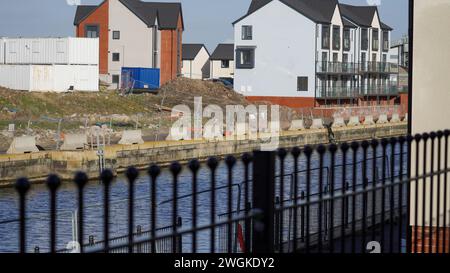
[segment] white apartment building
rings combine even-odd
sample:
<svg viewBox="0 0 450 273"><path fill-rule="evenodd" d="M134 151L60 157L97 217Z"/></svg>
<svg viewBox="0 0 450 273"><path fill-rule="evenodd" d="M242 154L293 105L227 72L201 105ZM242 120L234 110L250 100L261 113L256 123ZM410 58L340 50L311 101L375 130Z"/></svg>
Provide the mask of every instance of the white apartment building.
<svg viewBox="0 0 450 273"><path fill-rule="evenodd" d="M398 67L389 63L389 44L391 28L382 22L377 8L372 6L353 6L340 4L337 0L253 0L246 15L234 22L236 65L234 86L236 91L240 92L252 100L266 100L292 107L312 107L333 104L352 104L391 102L397 97L396 87L391 84L392 79L398 72Z"/></svg>

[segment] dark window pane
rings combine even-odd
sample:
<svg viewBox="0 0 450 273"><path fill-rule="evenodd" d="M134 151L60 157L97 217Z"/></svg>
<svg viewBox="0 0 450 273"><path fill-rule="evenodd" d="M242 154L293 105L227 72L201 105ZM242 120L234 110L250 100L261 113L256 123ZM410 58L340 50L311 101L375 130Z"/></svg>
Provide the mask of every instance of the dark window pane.
<svg viewBox="0 0 450 273"><path fill-rule="evenodd" d="M308 77L298 77L297 80L297 91L308 91Z"/></svg>
<svg viewBox="0 0 450 273"><path fill-rule="evenodd" d="M236 51L236 68L240 68L249 69L254 68L255 58L255 49L253 48L238 48Z"/></svg>
<svg viewBox="0 0 450 273"><path fill-rule="evenodd" d="M361 49L364 50L368 50L368 29L362 29L361 32Z"/></svg>
<svg viewBox="0 0 450 273"><path fill-rule="evenodd" d="M113 53L112 57L112 61L116 62L120 61L120 53Z"/></svg>
<svg viewBox="0 0 450 273"><path fill-rule="evenodd" d="M112 77L112 81L114 84L118 84L120 79L119 75L113 75Z"/></svg>
<svg viewBox="0 0 450 273"><path fill-rule="evenodd" d="M340 48L340 42L341 44L340 37L340 27L338 26L334 26L333 29L333 49L335 50L339 50Z"/></svg>
<svg viewBox="0 0 450 273"><path fill-rule="evenodd" d="M221 67L224 68L229 68L229 60L222 60L221 63Z"/></svg>
<svg viewBox="0 0 450 273"><path fill-rule="evenodd" d="M242 40L252 40L252 26L242 26Z"/></svg>
<svg viewBox="0 0 450 273"><path fill-rule="evenodd" d="M379 49L379 31L378 29L374 29L373 31L372 40L372 48L374 51L378 51Z"/></svg>
<svg viewBox="0 0 450 273"><path fill-rule="evenodd" d="M120 38L120 31L113 31L113 39L115 40L119 40Z"/></svg>
<svg viewBox="0 0 450 273"><path fill-rule="evenodd" d="M351 46L350 47L351 43L351 39L350 34L351 34L350 29L344 29L344 33L343 48L345 51L349 51Z"/></svg>
<svg viewBox="0 0 450 273"><path fill-rule="evenodd" d="M330 47L330 27L325 25L323 25L322 28L322 48L325 49L329 49Z"/></svg>

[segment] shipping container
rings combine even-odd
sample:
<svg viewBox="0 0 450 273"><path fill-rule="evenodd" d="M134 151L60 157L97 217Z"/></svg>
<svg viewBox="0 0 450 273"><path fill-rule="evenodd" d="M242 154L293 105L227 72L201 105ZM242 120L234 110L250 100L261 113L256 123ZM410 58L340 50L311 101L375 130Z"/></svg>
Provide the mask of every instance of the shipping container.
<svg viewBox="0 0 450 273"><path fill-rule="evenodd" d="M160 69L152 68L148 68L126 67L122 67L122 86L133 87L133 89L148 89L152 90L160 88Z"/></svg>
<svg viewBox="0 0 450 273"><path fill-rule="evenodd" d="M99 39L95 38L36 38L32 39L18 38L4 38L4 54L5 64L67 64L90 65L99 65Z"/></svg>
<svg viewBox="0 0 450 273"><path fill-rule="evenodd" d="M88 65L0 65L0 86L15 90L50 92L83 91L98 91L99 81L99 73L98 66Z"/></svg>

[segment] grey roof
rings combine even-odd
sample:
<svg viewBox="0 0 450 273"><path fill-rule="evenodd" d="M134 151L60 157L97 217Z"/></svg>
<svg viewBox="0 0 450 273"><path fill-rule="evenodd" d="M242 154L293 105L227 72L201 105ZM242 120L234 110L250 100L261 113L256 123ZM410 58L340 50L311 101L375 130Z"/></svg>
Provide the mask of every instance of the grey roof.
<svg viewBox="0 0 450 273"><path fill-rule="evenodd" d="M340 8L342 16L346 18L360 26L365 27L371 27L373 19L376 12L379 16L378 10L376 6L357 6L342 4L340 4ZM387 30L392 30L392 28L384 23L380 20L381 28Z"/></svg>
<svg viewBox="0 0 450 273"><path fill-rule="evenodd" d="M150 2L145 2L138 0L118 0L123 4L139 18L148 26L151 27L155 25L157 18L158 24L160 29L176 29L178 24L178 20L179 16L182 16L182 10L181 3ZM94 6L89 6L91 8L87 8L88 6L79 6L78 5L74 24L77 25L93 11L97 6L93 9L92 8ZM86 13L88 9L90 12ZM184 22L183 27L184 29Z"/></svg>
<svg viewBox="0 0 450 273"><path fill-rule="evenodd" d="M342 19L344 26L344 27L351 28L357 28L357 25L356 25L347 19L346 18L342 18Z"/></svg>
<svg viewBox="0 0 450 273"><path fill-rule="evenodd" d="M78 25L78 24L95 10L98 6L94 5L78 5L77 8L75 15L74 21L74 25Z"/></svg>
<svg viewBox="0 0 450 273"><path fill-rule="evenodd" d="M209 56L209 53L204 45L205 44L183 44L182 47L182 59L185 60L194 60L195 58L204 46Z"/></svg>
<svg viewBox="0 0 450 273"><path fill-rule="evenodd" d="M331 23L332 17L334 13L338 1L336 0L279 0L281 2L307 17L313 21L319 23ZM267 4L273 0L252 0L247 14L237 20L233 24L238 22Z"/></svg>
<svg viewBox="0 0 450 273"><path fill-rule="evenodd" d="M234 60L234 44L219 44L211 55L210 58L212 60Z"/></svg>

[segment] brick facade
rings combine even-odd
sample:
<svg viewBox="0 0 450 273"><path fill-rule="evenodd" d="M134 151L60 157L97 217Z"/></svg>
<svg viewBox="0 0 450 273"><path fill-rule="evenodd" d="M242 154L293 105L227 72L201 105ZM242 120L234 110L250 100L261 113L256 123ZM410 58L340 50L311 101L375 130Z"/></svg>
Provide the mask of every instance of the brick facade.
<svg viewBox="0 0 450 273"><path fill-rule="evenodd" d="M412 237L411 252L414 253L416 252L416 242L417 244L417 253L445 253L450 253L450 228L439 228L439 238L437 232L438 230L436 227L432 228L432 237L430 242L430 227L421 228L423 227L416 227L418 228L412 227ZM445 242L444 239L444 232L445 234ZM424 234L421 234L423 230ZM438 237L440 241L437 241ZM445 252L444 251L444 245L445 247ZM415 236L417 232L417 237Z"/></svg>
<svg viewBox="0 0 450 273"><path fill-rule="evenodd" d="M176 30L161 30L161 86L171 80L175 79L181 73L182 51L182 36L183 30L182 17L180 13L178 20L178 25Z"/></svg>
<svg viewBox="0 0 450 273"><path fill-rule="evenodd" d="M76 37L85 37L85 29L87 25L98 25L99 27L99 64L99 74L108 74L108 65L109 31L108 27L109 23L109 0L105 0L100 6L81 22L76 28Z"/></svg>
<svg viewBox="0 0 450 273"><path fill-rule="evenodd" d="M310 108L315 107L315 98L301 97L291 97L259 96L249 96L245 98L252 102L261 102L263 101L268 102L279 105L294 108Z"/></svg>

